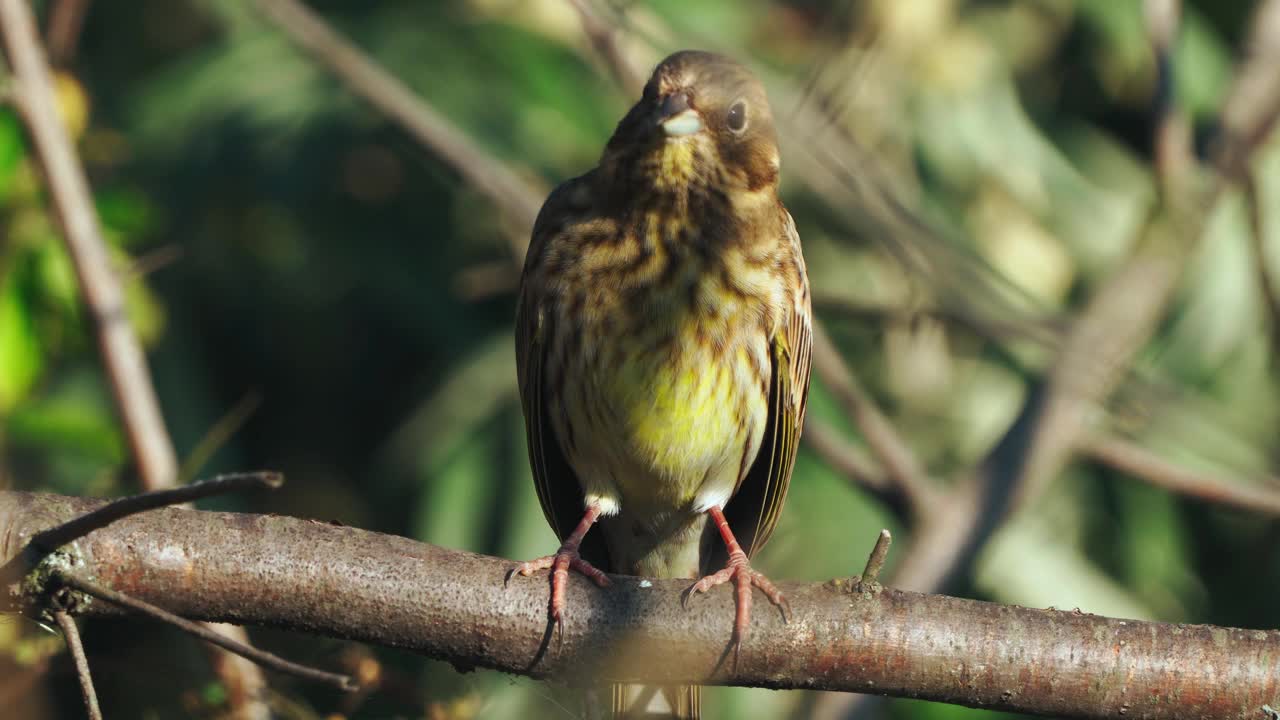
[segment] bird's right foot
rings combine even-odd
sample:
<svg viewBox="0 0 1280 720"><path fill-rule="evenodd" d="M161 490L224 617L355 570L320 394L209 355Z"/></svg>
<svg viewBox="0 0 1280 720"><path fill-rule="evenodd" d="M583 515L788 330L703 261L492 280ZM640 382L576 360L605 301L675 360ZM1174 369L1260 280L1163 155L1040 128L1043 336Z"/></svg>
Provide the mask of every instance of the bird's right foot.
<svg viewBox="0 0 1280 720"><path fill-rule="evenodd" d="M555 554L520 563L507 574L507 581L516 574L526 577L539 570L550 569L551 590L549 608L549 616L553 623L562 624L565 604L565 590L570 569L574 570L591 580L599 587L605 587L611 584L606 574L582 558L579 553L581 543L587 532L600 516L600 507L591 504L577 527L563 542L560 548Z"/></svg>
<svg viewBox="0 0 1280 720"><path fill-rule="evenodd" d="M551 569L551 589L549 615L552 621L558 623L562 621L565 603L564 595L569 569L573 570L592 580L598 587L607 587L610 583L606 574L580 557L576 546L569 548L566 543L557 553L521 563L514 568L507 577L517 574L526 577L539 570Z"/></svg>

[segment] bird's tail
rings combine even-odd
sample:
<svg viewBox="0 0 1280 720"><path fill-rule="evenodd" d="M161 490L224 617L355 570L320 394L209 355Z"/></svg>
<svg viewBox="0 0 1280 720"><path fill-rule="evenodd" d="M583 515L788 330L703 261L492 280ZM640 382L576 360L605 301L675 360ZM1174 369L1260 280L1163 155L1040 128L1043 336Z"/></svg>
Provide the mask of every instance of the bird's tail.
<svg viewBox="0 0 1280 720"><path fill-rule="evenodd" d="M658 720L662 719L685 720L700 720L701 687L693 685L671 686L651 686L631 684L614 684L612 688L612 699L613 719L618 720Z"/></svg>

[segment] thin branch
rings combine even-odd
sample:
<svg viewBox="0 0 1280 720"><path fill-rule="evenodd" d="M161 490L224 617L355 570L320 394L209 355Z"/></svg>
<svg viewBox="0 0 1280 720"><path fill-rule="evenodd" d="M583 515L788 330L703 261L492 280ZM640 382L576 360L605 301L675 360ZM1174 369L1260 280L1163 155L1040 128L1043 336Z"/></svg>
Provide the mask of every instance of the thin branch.
<svg viewBox="0 0 1280 720"><path fill-rule="evenodd" d="M58 610L52 614L61 631L73 661L80 686L87 716L92 720L102 720L102 716L88 663L76 624L70 615L65 610Z"/></svg>
<svg viewBox="0 0 1280 720"><path fill-rule="evenodd" d="M131 515L162 507L183 504L211 496L258 489L276 489L284 483L282 474L266 471L230 474L176 488L147 493L116 499L101 507L59 526L54 527L33 538L33 543L43 549L52 550L81 538L91 532Z"/></svg>
<svg viewBox="0 0 1280 720"><path fill-rule="evenodd" d="M824 461L860 489L867 491L887 500L892 488L891 484L876 465L862 450L843 438L837 429L810 414L806 419L801 440Z"/></svg>
<svg viewBox="0 0 1280 720"><path fill-rule="evenodd" d="M345 84L347 88L397 124L417 142L437 155L457 172L464 181L486 195L507 216L515 229L510 234L511 251L518 264L523 261L529 234L547 192L515 174L507 165L492 156L399 80L336 32L315 13L298 0L255 0L259 10L301 49Z"/></svg>
<svg viewBox="0 0 1280 720"><path fill-rule="evenodd" d="M203 435L180 466L179 477L184 482L188 482L197 475L209 460L249 419L261 404L261 394L255 391L250 391L243 396L239 402L214 423L212 427Z"/></svg>
<svg viewBox="0 0 1280 720"><path fill-rule="evenodd" d="M158 490L175 484L177 461L150 378L142 348L126 316L122 287L112 267L86 179L56 108L49 71L44 59L31 10L23 0L0 0L0 35L14 78L15 104L30 137L35 156L44 171L56 217L61 226L83 295L96 327L102 359L145 490Z"/></svg>
<svg viewBox="0 0 1280 720"><path fill-rule="evenodd" d="M123 268L122 274L125 280L139 279L175 263L182 258L185 249L181 246L174 244L164 244L132 259L127 267Z"/></svg>
<svg viewBox="0 0 1280 720"><path fill-rule="evenodd" d="M1138 445L1113 438L1095 436L1086 440L1081 450L1086 456L1115 470L1129 474L1154 486L1211 503L1267 515L1280 515L1280 485L1272 481L1271 489L1257 484L1248 484L1207 476L1181 467Z"/></svg>
<svg viewBox="0 0 1280 720"><path fill-rule="evenodd" d="M273 654L233 640L211 630L203 624L185 619L164 609L91 581L72 572L62 571L54 574L55 580L65 586L113 604L133 611L152 619L175 627L198 638L274 671L312 681L324 683L345 691L359 689L353 679L347 676L328 672L291 662Z"/></svg>
<svg viewBox="0 0 1280 720"><path fill-rule="evenodd" d="M1219 120L1221 131L1211 151L1213 164L1221 173L1233 179L1240 177L1255 151L1271 133L1280 115L1280 47L1280 0L1262 0L1255 9L1249 34L1245 44L1245 53L1223 106Z"/></svg>
<svg viewBox="0 0 1280 720"><path fill-rule="evenodd" d="M545 574L502 585L511 561L438 548L403 538L300 519L166 508L122 520L77 542L73 574L190 619L261 624L409 649L468 668L483 667L533 677L563 680L716 684L837 690L912 697L1017 712L1090 718L1252 718L1280 693L1273 659L1280 655L1280 632L1116 620L1083 613L1033 609L887 589L864 593L851 581L784 585L795 615L787 624L773 613L757 613L737 665L721 662L735 613L732 592L712 593L683 609L680 601L688 581L616 577L607 591L574 577L566 595L569 616L560 642L548 642ZM0 562L20 553L30 536L102 504L93 500L3 491L0 495ZM21 589L7 588L9 601L39 604L49 591L30 577ZM114 614L114 601L81 605L85 615Z"/></svg>
<svg viewBox="0 0 1280 720"><path fill-rule="evenodd" d="M813 368L824 384L837 398L859 430L886 475L901 491L913 515L924 512L932 505L935 493L924 469L907 443L862 388L821 324L815 322L812 356Z"/></svg>
<svg viewBox="0 0 1280 720"><path fill-rule="evenodd" d="M568 0L580 18L584 32L616 83L628 97L635 97L640 94L644 81L634 70L631 64L618 46L616 29L605 21L590 4L589 0Z"/></svg>

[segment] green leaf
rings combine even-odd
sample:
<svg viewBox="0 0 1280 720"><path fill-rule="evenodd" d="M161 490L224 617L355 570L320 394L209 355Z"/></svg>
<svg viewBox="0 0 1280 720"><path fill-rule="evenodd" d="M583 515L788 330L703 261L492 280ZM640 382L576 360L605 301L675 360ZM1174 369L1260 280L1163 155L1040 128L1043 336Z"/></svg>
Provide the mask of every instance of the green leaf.
<svg viewBox="0 0 1280 720"><path fill-rule="evenodd" d="M16 277L15 265L10 265L9 272L0 281L0 414L9 411L24 398L41 371L43 363L41 347L32 322L28 306Z"/></svg>
<svg viewBox="0 0 1280 720"><path fill-rule="evenodd" d="M0 115L0 198L7 198L9 194L25 153L25 147L20 127L15 115L8 111L2 111Z"/></svg>
<svg viewBox="0 0 1280 720"><path fill-rule="evenodd" d="M94 199L103 229L118 246L127 247L137 243L151 227L153 223L153 208L142 193L132 189L115 188L98 190Z"/></svg>

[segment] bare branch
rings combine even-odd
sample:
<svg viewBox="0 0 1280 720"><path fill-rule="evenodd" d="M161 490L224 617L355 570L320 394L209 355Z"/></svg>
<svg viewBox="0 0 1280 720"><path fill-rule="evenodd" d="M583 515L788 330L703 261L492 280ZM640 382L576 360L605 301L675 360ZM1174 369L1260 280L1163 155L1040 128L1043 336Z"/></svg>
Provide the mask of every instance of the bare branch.
<svg viewBox="0 0 1280 720"><path fill-rule="evenodd" d="M249 391L238 402L212 425L199 440L180 466L179 477L182 482L189 483L201 470L209 460L249 419L261 404L261 395L255 391Z"/></svg>
<svg viewBox="0 0 1280 720"><path fill-rule="evenodd" d="M1280 38L1280 0L1262 0L1256 8L1242 60L1220 114L1221 133L1212 152L1214 163L1220 172L1232 178L1240 177L1255 150L1270 134L1280 116Z"/></svg>
<svg viewBox="0 0 1280 720"><path fill-rule="evenodd" d="M1080 451L1088 457L1121 472L1127 473L1152 485L1208 502L1251 512L1280 516L1280 484L1273 480L1270 488L1257 484L1249 484L1207 476L1181 467L1138 445L1109 437L1095 436L1086 440Z"/></svg>
<svg viewBox="0 0 1280 720"><path fill-rule="evenodd" d="M802 441L829 465L861 489L872 493L888 501L892 490L890 482L884 477L883 473L863 451L843 438L837 429L810 414L806 418Z"/></svg>
<svg viewBox="0 0 1280 720"><path fill-rule="evenodd" d="M532 182L520 177L482 148L404 84L336 32L309 8L296 0L255 0L260 11L312 58L345 84L349 90L371 104L376 110L396 123L421 145L429 149L449 165L469 184L487 196L508 217L514 229L510 236L512 253L517 262L522 262L533 223L547 193Z"/></svg>
<svg viewBox="0 0 1280 720"><path fill-rule="evenodd" d="M176 480L177 461L150 378L142 348L127 318L121 285L114 273L83 170L76 157L64 125L57 112L49 72L44 59L30 8L21 0L0 0L0 35L14 78L14 103L30 137L35 156L45 175L57 220L61 226L83 295L95 323L99 346L114 397L145 489L154 490L172 486Z"/></svg>
<svg viewBox="0 0 1280 720"><path fill-rule="evenodd" d="M68 649L73 660L87 714L90 720L102 720L102 716L88 663L76 624L69 614L63 610L58 610L52 614L62 633Z"/></svg>
<svg viewBox="0 0 1280 720"><path fill-rule="evenodd" d="M914 697L1009 711L1091 718L1252 718L1280 692L1273 659L1280 655L1280 632L1116 620L1077 612L1039 610L886 589L864 592L855 580L785 586L795 616L786 624L772 613L757 613L737 666L721 662L734 612L732 593L713 593L682 609L685 581L615 577L608 591L574 578L566 595L570 614L560 642L548 642L545 575L502 585L509 561L439 548L402 538L306 520L165 508L127 518L79 541L73 559L76 574L188 618L261 624L409 649L465 667L485 667L517 674L585 682L593 679L823 689ZM100 501L25 493L0 492L0 561L11 559L40 531L100 506ZM31 576L20 586L5 587L9 602L39 603L45 592ZM90 602L80 608L86 615L117 612L111 604Z"/></svg>
<svg viewBox="0 0 1280 720"><path fill-rule="evenodd" d="M210 629L205 625L185 619L156 606L95 583L72 572L62 571L54 574L56 581L70 588L138 613L157 621L168 624L203 640L272 670L307 680L328 684L346 692L359 689L353 679L347 676L323 671L286 660L276 655L236 641Z"/></svg>

